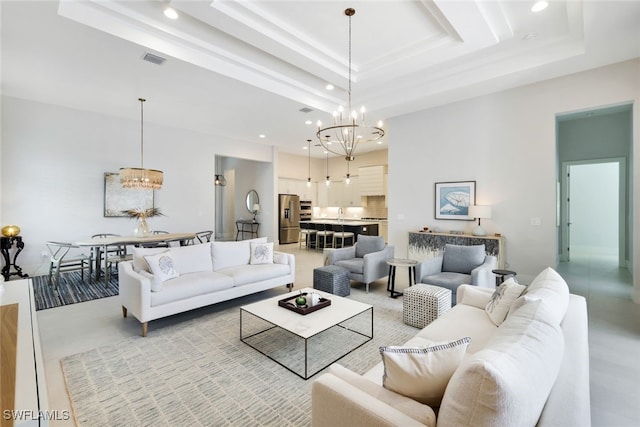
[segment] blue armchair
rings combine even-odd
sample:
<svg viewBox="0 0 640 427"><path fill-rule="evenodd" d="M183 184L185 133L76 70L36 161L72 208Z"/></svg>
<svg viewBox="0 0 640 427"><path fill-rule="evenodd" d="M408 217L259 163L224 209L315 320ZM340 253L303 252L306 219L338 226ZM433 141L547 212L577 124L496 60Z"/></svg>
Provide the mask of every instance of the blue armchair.
<svg viewBox="0 0 640 427"><path fill-rule="evenodd" d="M369 285L372 281L388 276L388 265L385 261L394 257L394 247L386 244L383 237L379 236L358 235L356 243L352 246L335 249L324 249L324 265L336 265L347 269L351 280L361 282L366 284L366 292L369 292Z"/></svg>
<svg viewBox="0 0 640 427"><path fill-rule="evenodd" d="M443 287L452 290L452 305L455 305L457 287L462 284L468 284L491 289L495 289L495 276L491 271L497 268L497 258L486 254L484 245L463 246L450 244L446 244L442 255L419 263L416 267L416 282Z"/></svg>

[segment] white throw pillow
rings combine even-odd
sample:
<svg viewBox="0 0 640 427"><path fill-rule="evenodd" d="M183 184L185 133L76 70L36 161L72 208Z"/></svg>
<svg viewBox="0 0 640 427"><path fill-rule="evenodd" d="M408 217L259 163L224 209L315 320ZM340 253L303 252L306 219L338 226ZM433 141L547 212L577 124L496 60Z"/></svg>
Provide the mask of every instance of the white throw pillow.
<svg viewBox="0 0 640 427"><path fill-rule="evenodd" d="M267 237L262 237L254 239L239 241L218 241L212 242L211 246L213 265L213 271L218 271L225 268L249 264L251 255L251 242L258 242L267 243Z"/></svg>
<svg viewBox="0 0 640 427"><path fill-rule="evenodd" d="M148 255L144 257L148 264L154 277L158 277L161 282L180 276L175 267L173 259L168 251L154 255Z"/></svg>
<svg viewBox="0 0 640 427"><path fill-rule="evenodd" d="M495 291L485 307L485 311L491 320L496 326L500 326L506 318L512 304L517 298L521 296L526 287L526 286L518 284L512 277L502 283Z"/></svg>
<svg viewBox="0 0 640 427"><path fill-rule="evenodd" d="M152 248L134 247L132 252L133 254L133 268L135 272L145 271L151 273L151 269L150 269L148 264L144 257L148 255L153 255L167 251L167 248L162 247L158 248Z"/></svg>
<svg viewBox="0 0 640 427"><path fill-rule="evenodd" d="M254 265L257 264L273 264L273 242L266 243L256 242L251 242L250 246L251 248L250 264Z"/></svg>
<svg viewBox="0 0 640 427"><path fill-rule="evenodd" d="M553 319L558 323L562 322L567 310L569 303L569 289L567 284L561 276L552 268L548 267L540 273L532 282L523 293L524 300L528 301L541 300L543 304L547 306Z"/></svg>
<svg viewBox="0 0 640 427"><path fill-rule="evenodd" d="M465 356L466 350L471 340L469 336L455 341L444 343L434 343L426 347L381 347L380 351L384 365L383 387L432 407L438 407L443 396L449 380Z"/></svg>

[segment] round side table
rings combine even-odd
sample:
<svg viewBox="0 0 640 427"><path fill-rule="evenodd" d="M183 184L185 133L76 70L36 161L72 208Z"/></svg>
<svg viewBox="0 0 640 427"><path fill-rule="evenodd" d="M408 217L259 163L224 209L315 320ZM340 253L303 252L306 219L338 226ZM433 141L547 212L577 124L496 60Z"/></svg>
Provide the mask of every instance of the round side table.
<svg viewBox="0 0 640 427"><path fill-rule="evenodd" d="M518 274L514 271L502 269L495 269L491 271L496 275L496 287L503 283L506 280L511 277L514 277Z"/></svg>
<svg viewBox="0 0 640 427"><path fill-rule="evenodd" d="M409 273L409 287L412 286L415 281L416 271L415 273L415 268L418 263L416 260L408 259L393 258L386 261L389 266L389 273L388 278L387 291L390 292L390 297L393 299L404 294L401 292L395 291L395 279L396 267L408 267Z"/></svg>

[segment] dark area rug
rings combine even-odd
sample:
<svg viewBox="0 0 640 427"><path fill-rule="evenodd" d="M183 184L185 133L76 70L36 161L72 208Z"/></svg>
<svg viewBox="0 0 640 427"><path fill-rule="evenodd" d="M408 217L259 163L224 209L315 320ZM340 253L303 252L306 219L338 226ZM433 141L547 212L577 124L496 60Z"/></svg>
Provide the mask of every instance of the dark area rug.
<svg viewBox="0 0 640 427"><path fill-rule="evenodd" d="M74 271L60 274L60 281L58 290L54 290L54 286L49 284L48 275L32 277L36 307L36 310L41 310L113 296L118 295L118 280L117 275L111 275L109 283L105 288L104 276L101 276L100 280L96 281L94 277L89 278L86 273L83 281L79 271Z"/></svg>

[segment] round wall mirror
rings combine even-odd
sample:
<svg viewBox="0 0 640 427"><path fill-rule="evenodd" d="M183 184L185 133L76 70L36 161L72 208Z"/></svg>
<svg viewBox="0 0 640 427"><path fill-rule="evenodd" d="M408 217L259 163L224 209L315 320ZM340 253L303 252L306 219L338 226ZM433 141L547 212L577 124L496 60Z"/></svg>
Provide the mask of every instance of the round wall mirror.
<svg viewBox="0 0 640 427"><path fill-rule="evenodd" d="M246 206L248 211L255 215L260 209L259 204L259 198L258 193L254 190L250 190L247 195L246 198Z"/></svg>

